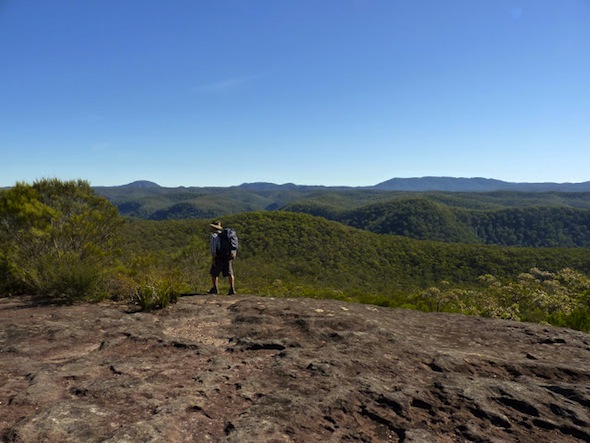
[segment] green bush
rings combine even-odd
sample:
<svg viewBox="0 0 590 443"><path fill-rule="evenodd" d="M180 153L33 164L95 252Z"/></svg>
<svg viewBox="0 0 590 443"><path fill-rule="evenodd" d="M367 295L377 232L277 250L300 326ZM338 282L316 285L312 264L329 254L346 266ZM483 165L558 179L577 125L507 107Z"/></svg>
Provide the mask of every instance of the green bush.
<svg viewBox="0 0 590 443"><path fill-rule="evenodd" d="M149 311L156 309L161 309L166 307L170 304L176 302L180 296L180 292L174 280L154 277L145 282L138 284L134 291L133 298L133 302L140 306L142 310Z"/></svg>
<svg viewBox="0 0 590 443"><path fill-rule="evenodd" d="M1 289L4 294L26 293L49 298L70 300L96 298L106 295L104 277L108 269L114 265L117 251L116 244L118 229L122 222L115 207L104 198L96 195L87 182L81 180L64 182L56 179L43 179L32 184L17 183L16 187L0 192L0 271L4 277Z"/></svg>
<svg viewBox="0 0 590 443"><path fill-rule="evenodd" d="M134 257L125 266L121 266L111 282L110 287L111 298L128 302L137 305L143 310L149 311L163 308L177 301L181 294L194 290L194 280L189 273L177 262L160 258L153 254L146 254Z"/></svg>
<svg viewBox="0 0 590 443"><path fill-rule="evenodd" d="M103 270L92 263L81 261L73 254L68 257L64 257L59 261L54 261L48 257L44 267L44 271L37 276L37 287L42 288L44 296L55 298L62 298L66 301L73 301L80 298L89 299L99 299L104 298L108 295L105 290L103 275Z"/></svg>
<svg viewBox="0 0 590 443"><path fill-rule="evenodd" d="M575 309L570 313L566 315L561 312L551 314L548 320L549 323L558 326L566 327L586 332L590 332L590 309L584 307Z"/></svg>

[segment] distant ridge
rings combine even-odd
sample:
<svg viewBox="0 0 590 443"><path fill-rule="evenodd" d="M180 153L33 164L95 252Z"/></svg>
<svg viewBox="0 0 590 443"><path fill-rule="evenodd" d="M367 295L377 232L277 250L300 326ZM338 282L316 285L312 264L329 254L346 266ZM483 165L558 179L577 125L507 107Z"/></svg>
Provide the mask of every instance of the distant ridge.
<svg viewBox="0 0 590 443"><path fill-rule="evenodd" d="M260 191L323 190L371 189L383 191L398 191L421 192L433 191L452 192L485 192L504 191L527 192L590 192L590 181L578 183L563 183L545 182L541 183L515 182L508 182L495 179L476 177L471 178L426 176L424 177L402 178L395 178L370 186L353 187L347 186L301 185L291 183L277 184L269 182L261 182L243 183L237 186L230 186L226 188L241 189L254 192ZM144 180L140 180L124 185L114 187L126 189L174 189L172 188L163 188L155 182ZM210 189L207 187L198 187L190 186L191 189ZM217 187L218 190L224 187ZM186 188L182 186L178 188Z"/></svg>
<svg viewBox="0 0 590 443"><path fill-rule="evenodd" d="M278 184L267 182L256 182L252 183L244 183L238 186L240 188L252 190L265 190L286 189L297 189L298 185L292 183Z"/></svg>
<svg viewBox="0 0 590 443"><path fill-rule="evenodd" d="M590 182L576 183L517 183L485 178L424 177L417 178L394 178L378 184L369 188L381 190L410 191L438 191L461 192L481 192L504 191L535 192L590 192Z"/></svg>
<svg viewBox="0 0 590 443"><path fill-rule="evenodd" d="M372 186L359 187L355 189L371 189L389 191L403 191L418 192L435 191L458 192L482 192L505 191L530 192L590 192L590 182L576 183L554 183L550 182L540 183L525 183L507 182L495 179L477 177L471 178L441 177L427 176L425 177L403 178L394 178ZM286 190L337 189L354 189L356 188L343 186L299 185L288 183L280 185L266 182L242 183L238 188L253 191Z"/></svg>
<svg viewBox="0 0 590 443"><path fill-rule="evenodd" d="M336 189L352 189L351 187L341 186L308 185L299 185L292 183L278 184L267 182L254 182L252 183L243 183L237 187L245 190L254 191L263 191L286 190L303 190Z"/></svg>
<svg viewBox="0 0 590 443"><path fill-rule="evenodd" d="M154 182L149 181L145 180L138 180L140 181L135 181L125 185L120 186L126 188L139 188L143 189L148 188L160 188L161 186Z"/></svg>

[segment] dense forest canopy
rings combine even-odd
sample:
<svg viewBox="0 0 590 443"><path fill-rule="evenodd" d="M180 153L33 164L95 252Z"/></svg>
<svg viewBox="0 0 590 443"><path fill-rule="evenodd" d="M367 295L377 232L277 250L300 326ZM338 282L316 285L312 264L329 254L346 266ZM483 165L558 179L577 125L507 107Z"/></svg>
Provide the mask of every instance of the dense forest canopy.
<svg viewBox="0 0 590 443"><path fill-rule="evenodd" d="M534 321L545 321L583 329L590 328L590 256L584 248L522 248L416 240L401 236L378 234L354 228L316 216L277 211L264 211L239 214L224 218L224 224L235 228L239 232L241 245L235 265L240 289L246 293L279 296L297 296L338 298L343 300L422 309L428 311L447 311ZM143 254L157 253L163 263L182 263L186 256L199 257L195 264L197 285L204 290L209 280L207 273L209 260L206 255L209 220L180 220L158 221L131 220L124 226L125 250Z"/></svg>
<svg viewBox="0 0 590 443"><path fill-rule="evenodd" d="M223 188L163 188L156 186L134 186L107 188L97 188L97 192L107 197L127 217L156 220L213 218L248 212L266 210L279 210L311 214L376 233L401 235L417 239L450 242L493 244L505 246L560 247L575 247L590 248L590 192L528 192L507 190L490 192L390 191L371 188L333 188L258 184L258 185Z"/></svg>

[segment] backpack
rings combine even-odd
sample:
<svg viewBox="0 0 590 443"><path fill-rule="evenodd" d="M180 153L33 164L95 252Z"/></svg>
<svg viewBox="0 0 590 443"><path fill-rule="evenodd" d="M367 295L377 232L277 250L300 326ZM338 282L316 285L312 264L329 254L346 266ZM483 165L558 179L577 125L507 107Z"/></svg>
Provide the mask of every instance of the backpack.
<svg viewBox="0 0 590 443"><path fill-rule="evenodd" d="M219 255L222 257L233 258L235 250L236 252L238 248L238 240L236 232L233 228L224 228L219 235Z"/></svg>

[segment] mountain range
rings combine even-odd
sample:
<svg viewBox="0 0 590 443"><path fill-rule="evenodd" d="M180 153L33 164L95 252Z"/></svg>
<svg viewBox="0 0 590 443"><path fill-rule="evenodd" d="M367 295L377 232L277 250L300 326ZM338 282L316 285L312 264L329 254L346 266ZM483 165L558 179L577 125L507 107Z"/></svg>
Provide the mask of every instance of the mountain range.
<svg viewBox="0 0 590 443"><path fill-rule="evenodd" d="M472 192L513 191L524 192L590 192L590 181L575 183L564 183L544 182L538 183L530 182L510 182L494 179L476 177L472 178L428 176L424 177L404 178L394 178L371 186L357 187L310 185L299 185L292 183L279 184L263 182L244 183L236 187L248 190L258 191L308 189L370 189L390 191L411 191L418 192L427 191ZM156 183L145 180L140 180L121 186L127 188L157 188L161 186Z"/></svg>
<svg viewBox="0 0 590 443"><path fill-rule="evenodd" d="M590 181L579 183L553 183L549 182L541 183L527 183L507 182L495 179L481 178L428 177L423 177L419 178L394 178L373 186L374 189L388 190L411 191L446 191L469 192L511 191L530 192L586 192L590 191Z"/></svg>

